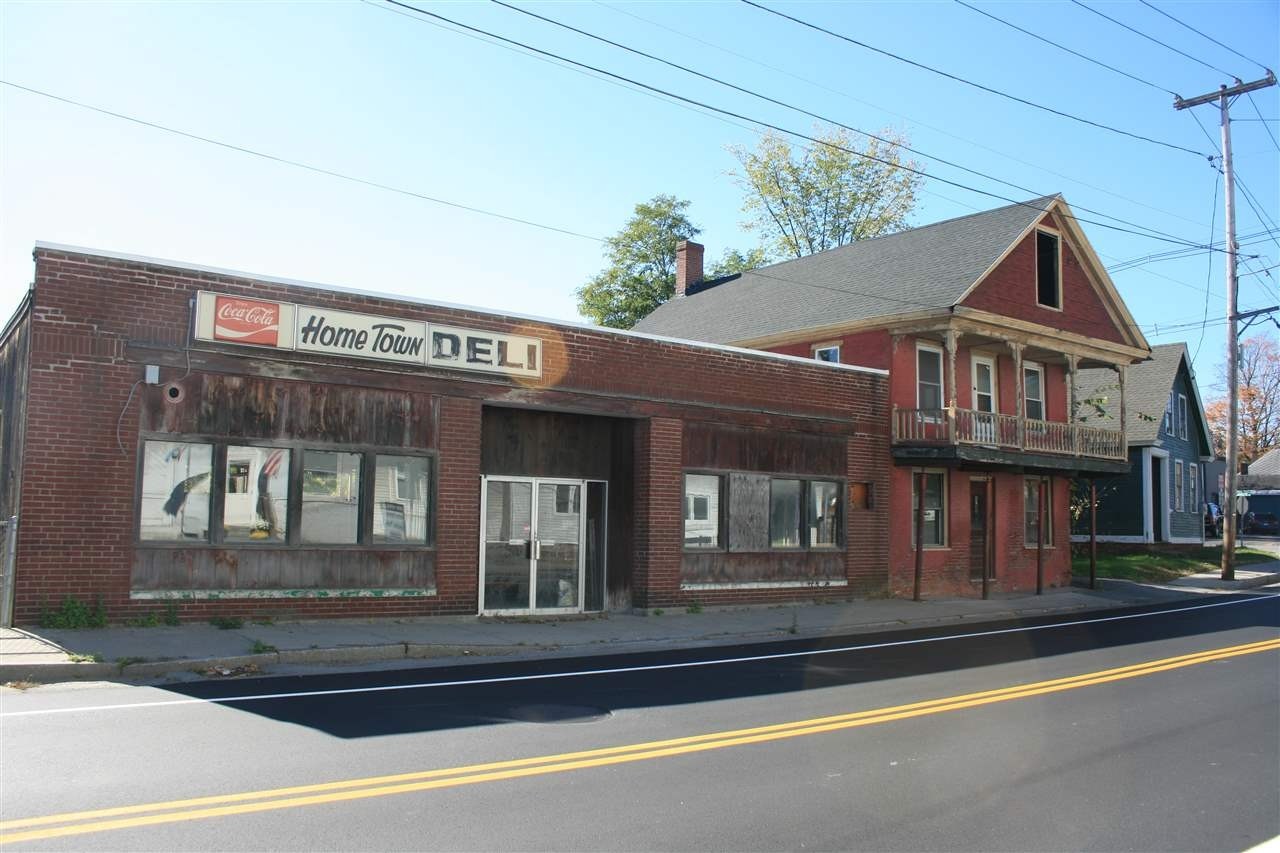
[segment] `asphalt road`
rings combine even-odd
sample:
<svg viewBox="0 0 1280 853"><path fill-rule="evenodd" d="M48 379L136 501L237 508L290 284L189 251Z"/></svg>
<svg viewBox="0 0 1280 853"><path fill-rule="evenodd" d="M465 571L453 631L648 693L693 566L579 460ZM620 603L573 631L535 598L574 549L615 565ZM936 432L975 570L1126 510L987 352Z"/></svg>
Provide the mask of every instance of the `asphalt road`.
<svg viewBox="0 0 1280 853"><path fill-rule="evenodd" d="M1280 597L1230 596L1203 602L1096 615L895 634L656 654L193 684L162 688L106 686L5 692L0 710L0 829L10 849L217 850L779 850L1245 850L1280 833Z"/></svg>

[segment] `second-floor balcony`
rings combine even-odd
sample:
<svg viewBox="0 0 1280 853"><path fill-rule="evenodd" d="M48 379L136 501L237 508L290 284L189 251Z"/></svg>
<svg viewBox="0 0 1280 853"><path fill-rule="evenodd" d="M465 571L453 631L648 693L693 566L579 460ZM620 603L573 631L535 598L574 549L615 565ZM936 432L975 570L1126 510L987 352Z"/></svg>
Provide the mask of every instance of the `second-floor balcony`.
<svg viewBox="0 0 1280 853"><path fill-rule="evenodd" d="M1122 462L1127 460L1127 446L1123 432L1075 423L1039 420L1006 414L958 408L945 409L894 409L892 442L897 446L969 446L990 448L996 450Z"/></svg>

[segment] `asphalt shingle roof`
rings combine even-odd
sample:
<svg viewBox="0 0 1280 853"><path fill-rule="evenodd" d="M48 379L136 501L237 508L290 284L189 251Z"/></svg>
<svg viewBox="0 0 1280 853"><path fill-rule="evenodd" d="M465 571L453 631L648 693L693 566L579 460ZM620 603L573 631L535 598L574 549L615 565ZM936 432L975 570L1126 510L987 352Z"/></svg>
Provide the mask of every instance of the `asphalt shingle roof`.
<svg viewBox="0 0 1280 853"><path fill-rule="evenodd" d="M636 325L635 331L716 343L743 342L777 334L841 323L952 306L1059 196L1053 195L858 242L824 252L746 272L739 277L663 304Z"/></svg>
<svg viewBox="0 0 1280 853"><path fill-rule="evenodd" d="M1129 366L1126 378L1127 435L1129 444L1148 445L1156 442L1179 365L1186 354L1186 344L1176 343L1151 347L1151 359ZM1111 427L1118 427L1120 399L1117 374L1113 369L1099 368L1078 371L1076 397L1077 401L1098 400L1105 414L1101 417L1091 408L1084 411L1089 421ZM1189 417L1198 417L1194 411L1189 411ZM1193 399L1188 405L1194 409L1196 404Z"/></svg>
<svg viewBox="0 0 1280 853"><path fill-rule="evenodd" d="M1272 449L1248 465L1248 474L1252 476L1264 475L1273 476L1280 476L1280 449Z"/></svg>

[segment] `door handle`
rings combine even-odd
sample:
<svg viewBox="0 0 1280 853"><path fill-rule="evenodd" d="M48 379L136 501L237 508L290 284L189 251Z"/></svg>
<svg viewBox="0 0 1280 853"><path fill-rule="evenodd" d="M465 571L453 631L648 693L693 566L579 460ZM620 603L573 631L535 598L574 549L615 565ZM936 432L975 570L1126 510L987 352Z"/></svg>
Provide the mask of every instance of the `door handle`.
<svg viewBox="0 0 1280 853"><path fill-rule="evenodd" d="M541 544L540 540L533 540L533 560L540 560L540 548Z"/></svg>

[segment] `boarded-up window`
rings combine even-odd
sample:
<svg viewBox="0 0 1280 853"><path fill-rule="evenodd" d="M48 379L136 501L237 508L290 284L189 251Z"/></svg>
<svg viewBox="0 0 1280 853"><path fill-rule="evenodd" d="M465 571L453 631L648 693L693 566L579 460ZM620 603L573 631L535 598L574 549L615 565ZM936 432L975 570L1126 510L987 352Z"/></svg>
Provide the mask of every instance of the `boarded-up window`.
<svg viewBox="0 0 1280 853"><path fill-rule="evenodd" d="M769 551L769 516L770 478L766 475L735 473L729 475L729 550L734 551Z"/></svg>
<svg viewBox="0 0 1280 853"><path fill-rule="evenodd" d="M870 483L855 482L849 484L849 505L851 509L858 510L866 510L871 508L872 498L872 491Z"/></svg>

